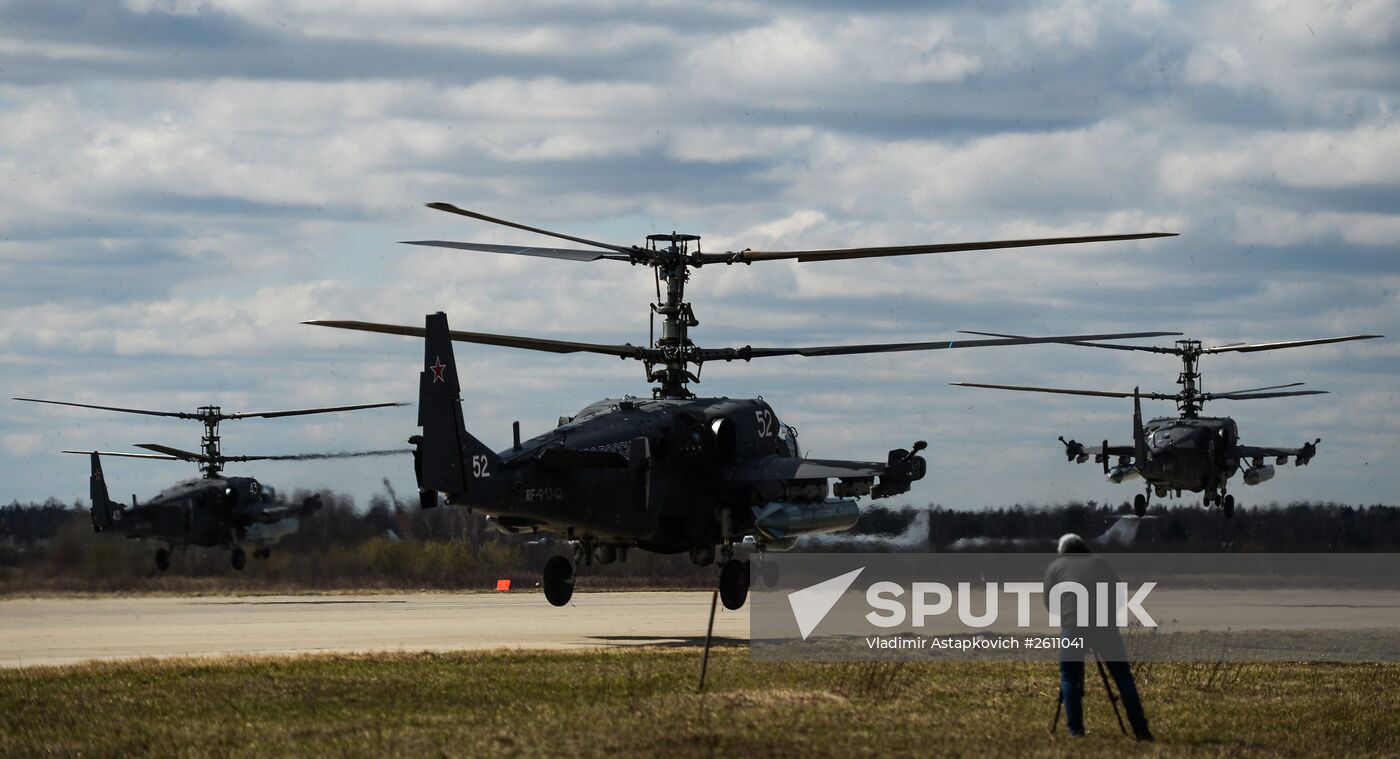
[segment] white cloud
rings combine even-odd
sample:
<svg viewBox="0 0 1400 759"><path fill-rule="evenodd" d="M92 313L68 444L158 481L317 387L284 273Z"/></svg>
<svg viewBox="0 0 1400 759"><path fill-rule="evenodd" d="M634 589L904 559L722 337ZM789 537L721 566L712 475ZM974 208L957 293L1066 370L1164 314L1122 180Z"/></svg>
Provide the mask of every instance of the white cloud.
<svg viewBox="0 0 1400 759"><path fill-rule="evenodd" d="M1356 245L1400 247L1400 214L1317 212L1300 213L1281 209L1250 206L1238 209L1235 213L1236 228L1234 239L1241 244L1255 244L1276 247L1287 247L1319 242L1340 241Z"/></svg>
<svg viewBox="0 0 1400 759"><path fill-rule="evenodd" d="M354 318L410 324L441 308L463 329L640 343L646 336L651 272L611 261L587 264L395 246L402 238L544 243L549 239L422 209L440 199L584 237L631 243L656 230L703 233L705 250L811 248L1164 230L1182 237L1137 243L835 263L705 267L691 281L701 344L789 345L945 338L962 328L1033 332L1178 329L1221 342L1398 329L1397 272L1384 253L1400 243L1400 216L1385 206L1400 186L1394 2L1201 4L1067 1L985 11L973 6L861 13L737 2L700 8L671 3L501 4L130 0L139 30L158 30L165 14L208 36L130 37L39 26L0 30L0 57L12 83L0 84L0 218L1 378L18 393L141 405L270 407L413 397L420 347L416 341L303 327L303 318ZM942 385L952 379L1100 386L1169 384L1176 368L1147 357L1045 348L711 365L702 392L766 395L814 452L865 458L928 436L935 475L911 496L960 506L1130 496L1060 462L1055 433L1091 438L1126 430L1125 407L1037 397L996 397ZM1392 340L1211 365L1211 382L1251 384L1263 373L1297 376L1334 392L1306 405L1239 410L1251 440L1287 442L1320 434L1339 463L1396 449L1394 396L1377 392L1400 365ZM556 358L467 345L458 353L473 378L468 415L489 440L505 442L513 418L535 431L600 395L647 391L637 366L594 357ZM152 423L26 408L3 415L0 499L84 494L84 461L51 455L63 445L123 446L167 434ZM412 412L238 430L247 451L396 445L412 427ZM1299 470L1288 493L1380 501L1394 492L1395 475L1380 467ZM378 476L305 466L276 481L378 490ZM171 469L121 475L143 493L167 483Z"/></svg>

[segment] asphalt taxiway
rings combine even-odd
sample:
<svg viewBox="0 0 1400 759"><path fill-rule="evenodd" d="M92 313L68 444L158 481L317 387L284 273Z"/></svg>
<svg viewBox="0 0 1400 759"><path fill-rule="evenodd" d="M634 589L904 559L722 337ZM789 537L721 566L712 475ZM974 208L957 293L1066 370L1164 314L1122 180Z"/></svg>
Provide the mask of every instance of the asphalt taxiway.
<svg viewBox="0 0 1400 759"><path fill-rule="evenodd" d="M506 648L549 649L691 644L703 641L711 607L712 592L578 592L569 606L554 608L537 591L465 594L433 593L365 595L233 596L127 596L88 598L20 598L0 600L0 667L18 667L146 657L187 657L233 655L278 655L337 652L428 651ZM728 611L718 606L714 631L717 641L749 639L749 611Z"/></svg>

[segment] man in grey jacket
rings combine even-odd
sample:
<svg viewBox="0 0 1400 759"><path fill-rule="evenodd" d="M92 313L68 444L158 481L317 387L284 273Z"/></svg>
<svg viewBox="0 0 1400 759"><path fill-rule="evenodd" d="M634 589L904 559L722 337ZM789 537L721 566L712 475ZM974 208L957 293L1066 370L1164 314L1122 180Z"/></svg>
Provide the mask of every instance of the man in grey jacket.
<svg viewBox="0 0 1400 759"><path fill-rule="evenodd" d="M1067 729L1071 736L1082 736L1084 732L1082 705L1085 651L1092 649L1106 665L1116 684L1137 740L1153 741L1143 709L1121 635L1115 623L1117 614L1116 594L1107 602L1108 620L1096 619L1094 612L1100 608L1096 593L1105 590L1112 593L1120 579L1109 563L1102 557L1092 554L1088 546L1078 535L1071 533L1060 537L1057 551L1060 555L1046 570L1045 583L1047 604L1054 586L1063 582L1076 583L1088 592L1082 599L1072 592L1059 595L1062 636L1071 639L1084 639L1083 647L1065 647L1060 650L1061 701L1065 711ZM1087 604L1088 626L1080 625L1080 602Z"/></svg>

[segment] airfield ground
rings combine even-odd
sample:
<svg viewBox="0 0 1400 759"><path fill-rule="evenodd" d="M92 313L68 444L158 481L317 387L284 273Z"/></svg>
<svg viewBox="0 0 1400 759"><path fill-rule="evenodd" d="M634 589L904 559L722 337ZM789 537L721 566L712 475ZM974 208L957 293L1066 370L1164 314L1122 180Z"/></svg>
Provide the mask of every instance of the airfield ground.
<svg viewBox="0 0 1400 759"><path fill-rule="evenodd" d="M705 633L712 592L577 592L568 607L550 607L538 590L503 593L447 593L443 592L275 595L113 595L82 597L69 595L0 599L0 668L151 657L439 651L511 648L588 648L693 642ZM748 640L748 611L732 612L719 609L714 634L725 640Z"/></svg>
<svg viewBox="0 0 1400 759"><path fill-rule="evenodd" d="M572 606L554 610L536 592L468 595L440 593L308 596L165 596L10 598L0 604L0 756L155 755L750 756L888 756L1030 754L1400 755L1400 664L1159 663L1140 669L1140 683L1159 743L1143 747L1121 737L1102 689L1088 682L1086 709L1091 736L1079 742L1047 733L1057 687L1052 663L776 663L749 660L747 614L719 612L707 694L695 692L710 592L580 593Z"/></svg>
<svg viewBox="0 0 1400 759"><path fill-rule="evenodd" d="M1051 665L1014 663L910 664L753 663L742 646L721 647L711 658L708 693L696 693L700 649L688 645L585 651L519 651L152 660L0 670L0 756L212 755L491 756L734 756L1123 755L1394 755L1400 752L1400 665L1245 664L1221 672L1202 665L1163 664L1141 683L1158 743L1136 745L1120 735L1103 692L1091 688L1086 698L1087 739L1046 734L1056 691Z"/></svg>

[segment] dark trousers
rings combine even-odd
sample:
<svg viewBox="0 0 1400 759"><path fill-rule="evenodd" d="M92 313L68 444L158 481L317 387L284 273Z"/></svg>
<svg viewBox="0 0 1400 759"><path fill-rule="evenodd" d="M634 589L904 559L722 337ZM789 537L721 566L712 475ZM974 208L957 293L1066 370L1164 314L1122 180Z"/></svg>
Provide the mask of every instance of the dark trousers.
<svg viewBox="0 0 1400 759"><path fill-rule="evenodd" d="M1148 734L1148 724L1121 638L1116 629L1088 631L1077 631L1067 627L1062 634L1071 638L1083 636L1087 647L1095 652L1104 663L1115 683L1130 724L1135 734L1140 736ZM1078 735L1084 732L1082 704L1085 672L1084 651L1063 650L1060 659L1061 697L1065 712L1067 729L1071 734Z"/></svg>

